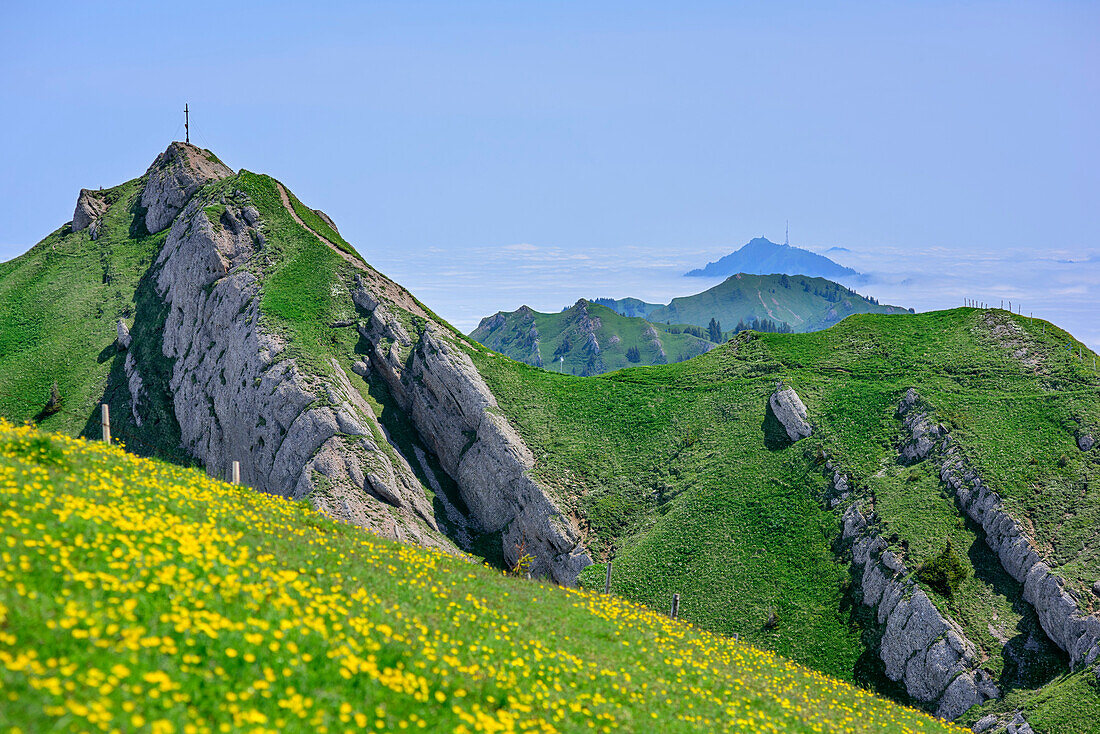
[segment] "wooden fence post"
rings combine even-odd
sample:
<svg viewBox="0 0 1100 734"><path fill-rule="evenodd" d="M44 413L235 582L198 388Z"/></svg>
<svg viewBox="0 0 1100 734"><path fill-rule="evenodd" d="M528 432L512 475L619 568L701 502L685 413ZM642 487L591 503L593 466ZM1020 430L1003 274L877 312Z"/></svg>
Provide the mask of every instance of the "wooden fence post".
<svg viewBox="0 0 1100 734"><path fill-rule="evenodd" d="M670 614L670 619L676 619L678 615L680 600L680 593L674 593L672 598L672 602Z"/></svg>
<svg viewBox="0 0 1100 734"><path fill-rule="evenodd" d="M240 485L240 461L234 460L231 465L231 483L235 485Z"/></svg>
<svg viewBox="0 0 1100 734"><path fill-rule="evenodd" d="M612 571L612 562L608 561L606 569L605 586L604 594L610 594L611 581Z"/></svg>
<svg viewBox="0 0 1100 734"><path fill-rule="evenodd" d="M102 403L101 408L101 416L102 440L106 443L111 444L109 407L107 403Z"/></svg>

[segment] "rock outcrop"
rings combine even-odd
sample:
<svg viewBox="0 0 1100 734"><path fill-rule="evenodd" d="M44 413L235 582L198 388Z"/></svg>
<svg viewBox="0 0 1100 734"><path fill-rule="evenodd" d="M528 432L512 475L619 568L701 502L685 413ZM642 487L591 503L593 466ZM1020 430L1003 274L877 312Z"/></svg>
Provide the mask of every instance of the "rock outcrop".
<svg viewBox="0 0 1100 734"><path fill-rule="evenodd" d="M1015 712L1010 720L1006 724L995 713L984 716L975 723L971 730L976 734L982 734L996 730L1003 725L1003 734L1036 734L1032 728L1020 712Z"/></svg>
<svg viewBox="0 0 1100 734"><path fill-rule="evenodd" d="M898 413L910 435L909 445L920 448L919 453L934 460L943 483L951 490L960 508L985 531L987 544L997 555L1004 569L1023 586L1023 597L1035 610L1043 630L1054 643L1069 655L1072 666L1090 665L1100 659L1100 619L1083 611L1060 577L1045 563L1029 538L1027 530L1006 511L999 495L986 485L966 460L944 427L936 425L928 413L920 410L919 396L911 388L899 406Z"/></svg>
<svg viewBox="0 0 1100 734"><path fill-rule="evenodd" d="M72 221L72 228L74 232L81 231L97 222L108 210L108 204L102 197L101 192L82 188L79 194ZM93 240L97 234L93 232Z"/></svg>
<svg viewBox="0 0 1100 734"><path fill-rule="evenodd" d="M340 364L333 362L328 373L308 374L284 354L284 339L263 328L260 310L260 264L256 260L256 245L263 241L263 221L242 193L221 201L229 226L215 226L202 210L213 202L193 198L176 217L155 265L156 289L169 308L161 336L163 354L174 362L169 388L184 448L217 475L224 475L233 460L240 461L242 482L277 495L309 499L317 508L390 537L453 549L453 545L440 533L425 491L406 459L389 440L369 405L350 383ZM168 192L150 201L154 228L202 180L191 167L194 150L175 144L154 164L146 191Z"/></svg>
<svg viewBox="0 0 1100 734"><path fill-rule="evenodd" d="M116 325L116 341L117 347L121 350L127 350L130 346L132 342L132 338L130 334L129 329L123 320L119 319Z"/></svg>
<svg viewBox="0 0 1100 734"><path fill-rule="evenodd" d="M934 706L936 715L948 719L954 719L973 706L1001 695L991 675L981 668L977 650L958 624L941 613L915 581L901 559L888 549L886 541L872 530L857 501L850 506L843 516L842 539L851 542L853 567L860 573L859 583L862 604L876 609L877 621L883 628L879 654L889 678L904 685L908 694L918 701Z"/></svg>
<svg viewBox="0 0 1100 734"><path fill-rule="evenodd" d="M313 209L314 213L318 215L335 233L339 234L339 231L335 223L326 213L319 209Z"/></svg>
<svg viewBox="0 0 1100 734"><path fill-rule="evenodd" d="M159 232L169 226L195 193L207 183L230 176L234 173L209 152L187 143L174 142L155 160L146 173L147 178L141 197L141 205L146 208L145 221L146 229L151 233Z"/></svg>
<svg viewBox="0 0 1100 734"><path fill-rule="evenodd" d="M444 469L454 479L479 531L502 534L504 558L513 565L523 553L533 555L532 574L549 576L560 584L573 584L581 570L592 563L574 522L559 506L550 493L533 479L534 457L500 410L496 400L456 336L434 321L426 321L418 334L409 333L391 306L369 291L369 283L361 279L353 300L370 313L368 322L359 328L360 334L371 346L371 361Z"/></svg>
<svg viewBox="0 0 1100 734"><path fill-rule="evenodd" d="M771 411L777 420L784 429L790 441L794 442L813 434L813 429L807 418L806 408L794 390L789 388L779 389L769 398L769 404Z"/></svg>

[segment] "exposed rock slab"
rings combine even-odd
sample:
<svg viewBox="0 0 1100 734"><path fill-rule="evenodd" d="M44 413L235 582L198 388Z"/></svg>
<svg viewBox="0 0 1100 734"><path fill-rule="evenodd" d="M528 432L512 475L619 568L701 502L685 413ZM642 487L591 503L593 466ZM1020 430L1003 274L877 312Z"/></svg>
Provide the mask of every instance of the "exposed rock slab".
<svg viewBox="0 0 1100 734"><path fill-rule="evenodd" d="M581 570L592 563L574 521L562 511L550 494L531 477L535 458L499 410L498 403L467 354L457 345L457 337L431 320L425 323L419 335L410 334L391 306L376 293L353 293L356 304L374 304L369 321L358 330L372 346L371 362L385 380L446 472L455 480L472 518L482 532L501 533L505 560L512 565L525 553L533 556L532 574L548 576L562 584L574 584ZM361 281L361 289L367 292L367 281Z"/></svg>
<svg viewBox="0 0 1100 734"><path fill-rule="evenodd" d="M813 429L808 420L806 408L797 394L793 389L788 387L776 391L769 400L769 405L774 416L783 427L790 441L794 442L813 434Z"/></svg>
<svg viewBox="0 0 1100 734"><path fill-rule="evenodd" d="M72 221L72 228L74 232L81 231L91 225L108 211L108 206L100 191L81 189L79 194Z"/></svg>

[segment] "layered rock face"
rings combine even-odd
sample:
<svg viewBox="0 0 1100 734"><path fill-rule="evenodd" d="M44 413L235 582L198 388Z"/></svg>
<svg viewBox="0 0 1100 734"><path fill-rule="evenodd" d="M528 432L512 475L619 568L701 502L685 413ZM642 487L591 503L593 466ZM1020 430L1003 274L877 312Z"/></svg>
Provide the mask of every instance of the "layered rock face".
<svg viewBox="0 0 1100 734"><path fill-rule="evenodd" d="M937 425L928 414L919 410L920 400L915 390L910 389L897 409L911 437L902 451L914 460L931 457L939 470L941 479L952 491L960 508L985 531L987 544L997 555L1006 571L1023 586L1023 598L1034 607L1044 632L1055 644L1069 655L1072 666L1090 665L1100 659L1100 619L1082 611L1062 578L1053 572L1035 549L1024 527L1004 509L1000 496L986 485L964 458L944 427Z"/></svg>
<svg viewBox="0 0 1100 734"><path fill-rule="evenodd" d="M505 558L512 565L524 554L533 555L532 574L549 576L561 584L573 584L580 571L593 562L580 542L580 534L574 521L564 513L549 493L529 475L535 464L532 454L501 413L498 404L468 355L458 345L457 337L438 324L428 320L417 337L409 333L390 305L383 303L362 279L354 296L356 303L371 315L369 321L358 330L372 346L372 367L378 370L448 474L453 477L476 525L482 532L501 533Z"/></svg>
<svg viewBox="0 0 1100 734"><path fill-rule="evenodd" d="M843 515L842 537L852 543L853 565L861 571L860 582L863 604L875 609L878 623L884 625L879 654L890 679L904 684L908 694L918 701L935 705L935 715L953 720L973 706L1000 695L994 680L981 666L977 649L957 623L940 613L924 591L918 587L900 558L888 549L885 540L872 531L857 501Z"/></svg>
<svg viewBox="0 0 1100 734"><path fill-rule="evenodd" d="M174 142L155 160L146 173L147 181L141 197L141 205L146 208L145 221L146 229L151 233L159 232L169 226L195 193L206 183L233 175L233 171L219 161L210 153L190 144Z"/></svg>
<svg viewBox="0 0 1100 734"><path fill-rule="evenodd" d="M232 461L240 461L242 482L268 492L296 498L308 497L321 510L391 537L454 549L440 533L424 489L406 460L389 441L372 410L334 360L329 374L304 374L294 360L283 359L284 342L261 325L259 267L254 260L265 229L257 210L238 191L183 199L227 169L211 162L195 164L195 149L175 143L153 163L142 198L151 230L172 214L172 228L154 266L157 292L170 309L161 335L163 355L174 361L169 389L184 448L217 475L225 476ZM130 382L135 418L140 424L141 364L132 364L132 351L127 356L126 372ZM211 221L203 208L215 202L224 206L219 221Z"/></svg>

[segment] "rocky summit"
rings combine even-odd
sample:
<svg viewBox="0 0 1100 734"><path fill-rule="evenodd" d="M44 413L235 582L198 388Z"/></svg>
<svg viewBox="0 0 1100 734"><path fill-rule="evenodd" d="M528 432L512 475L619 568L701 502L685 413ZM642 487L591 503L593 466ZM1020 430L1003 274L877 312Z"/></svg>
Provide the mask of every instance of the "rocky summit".
<svg viewBox="0 0 1100 734"><path fill-rule="evenodd" d="M79 250L85 236L100 243L107 264L104 280L112 279L112 259L137 242L147 243L145 259L125 275L131 289L110 328L119 352L83 385L57 373L73 407L98 399L111 405L116 434L140 452L173 454L222 477L238 461L242 483L269 493L308 500L316 509L388 537L460 552L481 536L496 537L495 555L511 562L528 553L535 559L531 571L570 585L589 560L575 522L531 473L533 455L515 430L500 417L495 398L466 353L474 347L397 285L370 267L341 237L327 214L304 207L283 185L268 177L230 169L209 151L178 141L159 154L142 177L107 191L81 190L73 219L48 246L49 253ZM318 306L300 291L315 288L336 296L322 322L303 324L301 310ZM340 335L319 349L302 326ZM96 365L96 355L70 344L70 357Z"/></svg>

